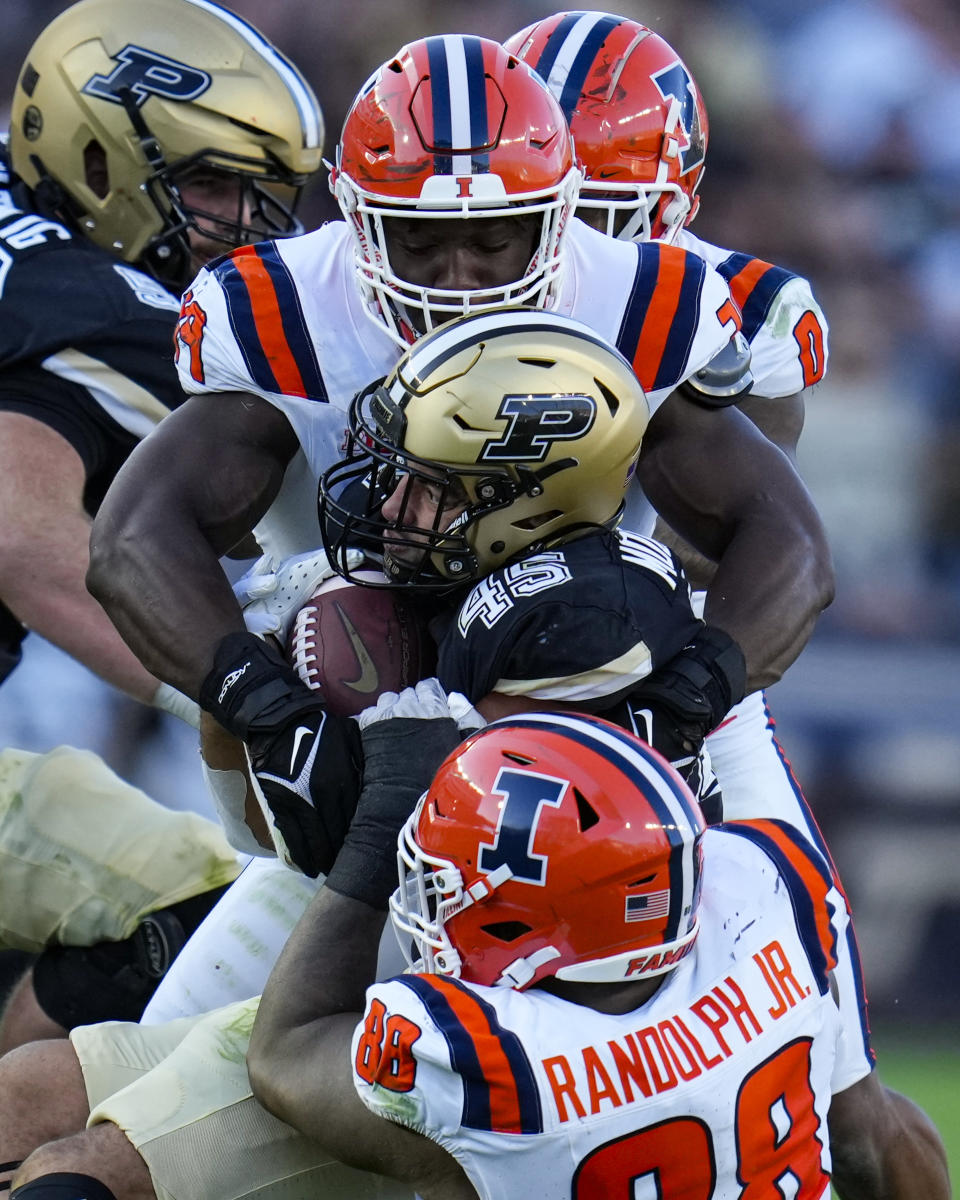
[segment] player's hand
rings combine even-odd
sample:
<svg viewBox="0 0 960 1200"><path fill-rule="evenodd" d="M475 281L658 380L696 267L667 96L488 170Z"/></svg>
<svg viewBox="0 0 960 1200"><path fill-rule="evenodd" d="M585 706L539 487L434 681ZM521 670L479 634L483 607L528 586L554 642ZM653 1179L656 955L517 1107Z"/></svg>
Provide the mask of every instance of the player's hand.
<svg viewBox="0 0 960 1200"><path fill-rule="evenodd" d="M327 879L327 887L379 909L385 909L397 883L397 839L401 828L430 784L439 765L464 737L457 718L472 721L472 710L462 696L453 701L453 708L437 679L429 679L399 693L385 693L375 705L361 713L358 719L362 739L364 762L363 787L357 809L341 851Z"/></svg>
<svg viewBox="0 0 960 1200"><path fill-rule="evenodd" d="M322 584L337 574L323 550L317 550L290 557L278 563L265 554L242 576L233 584L233 591L243 611L244 623L249 631L259 636L272 635L285 645L297 612ZM364 556L356 550L348 550L345 555L348 568L358 567Z"/></svg>
<svg viewBox="0 0 960 1200"><path fill-rule="evenodd" d="M359 729L353 720L329 715L317 694L305 686L278 650L248 632L227 635L218 646L214 666L201 687L201 706L245 744L254 789L269 825L280 858L312 877L330 870L356 808L363 768Z"/></svg>
<svg viewBox="0 0 960 1200"><path fill-rule="evenodd" d="M409 718L426 720L448 718L454 720L461 731L475 730L485 723L481 715L460 692L446 693L437 677L431 677L399 692L383 692L375 704L362 711L356 718L362 731L383 720Z"/></svg>
<svg viewBox="0 0 960 1200"><path fill-rule="evenodd" d="M253 787L268 818L275 846L281 858L312 878L331 869L355 813L363 764L359 733L353 721L328 715L319 701L312 711L301 710L282 729L269 733L251 734L246 745Z"/></svg>

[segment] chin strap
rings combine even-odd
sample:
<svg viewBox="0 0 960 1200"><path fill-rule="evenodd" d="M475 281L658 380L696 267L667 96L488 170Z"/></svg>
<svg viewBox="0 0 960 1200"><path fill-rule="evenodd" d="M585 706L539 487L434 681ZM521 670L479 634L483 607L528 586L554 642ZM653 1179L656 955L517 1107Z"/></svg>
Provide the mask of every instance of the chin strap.
<svg viewBox="0 0 960 1200"><path fill-rule="evenodd" d="M540 966L547 962L560 957L560 951L552 946L546 946L526 957L522 957L517 959L504 969L494 986L521 989L531 982Z"/></svg>

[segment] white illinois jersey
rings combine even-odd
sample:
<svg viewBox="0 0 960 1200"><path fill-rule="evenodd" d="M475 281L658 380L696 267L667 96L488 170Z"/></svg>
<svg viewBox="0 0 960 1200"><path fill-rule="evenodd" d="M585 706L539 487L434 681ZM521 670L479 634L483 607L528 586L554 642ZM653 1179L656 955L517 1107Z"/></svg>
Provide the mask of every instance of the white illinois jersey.
<svg viewBox="0 0 960 1200"><path fill-rule="evenodd" d="M700 934L693 951L676 966L647 1004L627 1014L602 1014L534 988L524 992L473 985L434 975L408 975L368 988L366 1015L353 1038L354 1083L369 1109L435 1140L458 1159L482 1199L622 1200L625 1196L702 1196L717 1200L788 1195L818 1200L829 1194L830 1159L826 1121L831 1095L853 1082L834 1071L840 1019L828 985L836 945L846 920L845 907L821 855L794 830L779 822L763 821L718 827L705 832Z"/></svg>
<svg viewBox="0 0 960 1200"><path fill-rule="evenodd" d="M751 348L752 397L771 399L795 394L819 382L825 374L828 357L827 322L807 280L786 269L747 254L720 248L697 237L686 228L678 233L674 244L700 256L714 267L726 281L742 316L742 332Z"/></svg>
<svg viewBox="0 0 960 1200"><path fill-rule="evenodd" d="M176 343L180 382L187 393L247 392L261 396L284 412L298 437L314 479L339 456L349 403L357 392L390 371L401 354L384 326L366 312L356 280L353 244L344 222L333 222L301 237L241 248L205 267L184 296ZM565 267L553 310L582 321L615 345L634 366L653 413L678 384L707 363L726 345L740 320L723 278L699 257L671 246L619 244L573 219L567 235ZM304 502L314 506L315 494Z"/></svg>

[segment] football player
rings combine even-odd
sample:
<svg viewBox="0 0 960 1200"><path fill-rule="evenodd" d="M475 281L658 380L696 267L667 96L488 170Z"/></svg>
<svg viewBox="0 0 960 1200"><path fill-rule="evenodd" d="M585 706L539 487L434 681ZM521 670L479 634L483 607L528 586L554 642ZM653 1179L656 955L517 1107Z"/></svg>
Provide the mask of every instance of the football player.
<svg viewBox="0 0 960 1200"><path fill-rule="evenodd" d="M700 208L699 188L705 171L709 129L707 110L696 80L677 52L658 33L634 20L605 12L569 11L543 18L507 39L505 46L539 73L560 104L569 123L583 171L576 215L614 238L642 242L655 239L693 251L713 265L728 283L742 316L742 332L750 345L753 386L737 405L793 461L803 425L805 395L825 374L828 356L826 320L805 278L748 254L718 247L694 235L689 228ZM775 723L762 690L756 690L735 706L705 742L722 789L725 819L775 816L809 832L819 842L813 817L775 735ZM659 520L654 535L677 551L694 589L693 609L700 614L715 566ZM862 984L842 968L838 973L848 1026L854 1026L853 995L862 996ZM912 1105L886 1089L886 1102L905 1106L904 1121L910 1122ZM865 1055L873 1063L864 1007L860 1021ZM642 514L631 510L626 523L642 523ZM847 964L857 964L857 950L851 945Z"/></svg>
<svg viewBox="0 0 960 1200"><path fill-rule="evenodd" d="M400 834L400 885L390 901L391 917L415 972L375 985L369 949L386 913L329 887L322 892L288 943L260 1005L248 1060L255 1092L269 1109L343 1161L403 1180L424 1198L621 1197L640 1193L737 1199L750 1194L828 1197L831 1177L840 1197L950 1195L943 1153L912 1176L925 1147L908 1139L868 1164L858 1158L851 1131L833 1120L842 1034L830 978L847 913L826 861L793 827L774 820L729 823L705 830L695 797L662 758L621 728L581 714L532 713L495 722L456 748L447 758Z"/></svg>
<svg viewBox="0 0 960 1200"><path fill-rule="evenodd" d="M683 577L671 552L648 539L614 531L650 410L629 364L582 324L529 309L509 309L463 319L418 341L385 383L366 390L351 407L351 451L323 480L324 507L331 559L350 574L349 545L380 543L385 568L398 582L451 594L439 670L475 694L492 687L491 703L611 708L626 689L639 712L645 694L662 703L654 681L708 631L692 617ZM39 1200L51 1171L91 1174L114 1192L225 1195L287 1187L293 1173L330 1194L365 1195L363 1179L292 1138L288 1127L267 1117L252 1100L242 1056L257 1004L244 1001L206 1016L159 1026L113 1024L74 1031L73 1046L32 1046L0 1072L4 1098L0 1154L20 1157L44 1139L79 1128L93 1104L93 1127L82 1136L39 1149L19 1177ZM449 744L437 742L432 718L418 731L423 705L406 710L388 697L360 720L365 765L362 804L327 881L331 888L374 913L394 887L396 832ZM866 1068L855 1046L833 1070L836 1084L854 1082ZM713 678L700 677L710 704L722 710L730 684L718 668ZM342 502L345 487L359 483L372 500L366 511ZM441 736L457 738L443 699L425 714L440 717ZM212 1160L194 1149L212 1143L230 1150ZM75 1185L100 1196L85 1177ZM209 1074L213 1090L196 1085Z"/></svg>
<svg viewBox="0 0 960 1200"><path fill-rule="evenodd" d="M183 400L170 346L182 288L207 259L253 239L303 232L293 209L303 184L321 165L323 122L316 98L296 68L250 25L209 0L154 0L148 10L117 0L82 0L48 24L26 55L12 100L9 140L0 150L0 508L0 680L15 668L26 629L35 630L130 695L197 723L197 705L144 670L85 587L91 519L116 472L142 437ZM138 1013L169 961L220 892L208 891L223 871L195 877L192 889L209 895L171 914L151 942L51 948L15 992L0 1029L0 1050L33 1037L60 1036L76 1022ZM119 810L133 791L107 771L78 764L60 816L17 853L35 864L35 896L42 897L41 862L52 863L51 889L37 910L41 924L66 878L61 866L86 840L95 806L109 794ZM0 774L3 805L19 800L19 751ZM126 866L107 860L99 887L126 874ZM43 766L48 776L69 777L62 755ZM11 916L31 918L21 892ZM157 894L177 893L186 882L182 874ZM90 874L90 845L78 868ZM92 785L87 808L79 781ZM230 853L221 837L217 855ZM169 870L183 872L182 858Z"/></svg>
<svg viewBox="0 0 960 1200"><path fill-rule="evenodd" d="M245 636L242 613L219 568L218 557L254 526L262 547L277 559L316 547L320 536L309 495L320 472L340 455L347 407L358 390L390 371L403 347L448 317L505 304L533 304L583 320L626 355L647 394L652 415L637 469L638 488L720 566L704 612L709 623L741 646L750 690L776 678L798 652L831 594L832 576L822 527L805 489L788 462L730 404L750 386L737 309L721 276L700 258L674 246L617 242L571 219L580 183L563 111L537 76L499 46L480 38L449 34L412 43L371 75L347 115L331 179L345 219L299 238L242 249L199 275L184 298L178 335L180 379L193 396L119 475L94 527L89 584L147 668L193 697L245 743L266 795L286 826L284 837L293 860L312 876L329 865L355 801L355 784L324 771L327 795L317 808L295 792L303 727L317 734L325 716L319 699L263 658L262 645ZM699 741L709 715L702 709L685 714ZM345 743L329 758L355 760L356 748ZM700 647L709 675L717 648ZM163 592L162 613L144 598ZM323 736L339 737L332 722Z"/></svg>
<svg viewBox="0 0 960 1200"><path fill-rule="evenodd" d="M688 249L708 261L726 281L742 316L742 333L750 345L752 387L736 406L793 460L803 423L805 393L823 378L828 359L827 322L805 278L748 254L717 247L694 235L688 228L701 207L699 191L706 165L709 127L704 98L689 68L665 39L635 20L603 12L560 12L530 25L507 40L505 46L539 73L557 99L570 125L583 173L576 215L612 237L640 242L657 240ZM713 764L723 784L725 817L775 816L796 822L798 788L774 735L774 724L763 690L755 690L730 712L708 743ZM661 519L653 535L677 550L694 587L694 611L701 612L715 565L676 536ZM626 524L646 529L643 513L631 506Z"/></svg>

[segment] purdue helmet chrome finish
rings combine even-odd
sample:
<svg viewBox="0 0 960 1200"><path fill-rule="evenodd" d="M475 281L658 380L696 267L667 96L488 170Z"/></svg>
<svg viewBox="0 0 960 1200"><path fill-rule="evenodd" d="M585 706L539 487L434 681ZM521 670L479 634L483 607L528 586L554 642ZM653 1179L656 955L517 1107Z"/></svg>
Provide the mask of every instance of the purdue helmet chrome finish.
<svg viewBox="0 0 960 1200"><path fill-rule="evenodd" d="M501 564L553 547L595 528L616 526L649 417L648 402L632 369L620 353L579 321L523 306L493 310L449 322L413 345L386 380L365 390L352 403L347 455L321 477L320 515L326 548L337 571L351 579L346 550L352 546L380 549L387 577L394 583L448 590L482 577ZM436 499L429 521L412 522L415 489L425 489Z"/></svg>
<svg viewBox="0 0 960 1200"><path fill-rule="evenodd" d="M316 97L298 70L249 23L209 0L82 0L56 17L36 39L19 74L11 110L10 154L13 170L35 193L39 207L73 225L94 242L173 285L186 283L191 273L188 233L193 229L227 249L242 243L303 231L293 212L300 189L321 163L324 124ZM179 186L200 170L240 178L235 220L184 206Z"/></svg>

